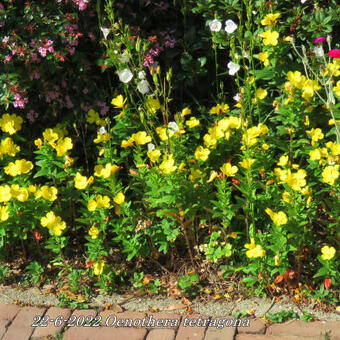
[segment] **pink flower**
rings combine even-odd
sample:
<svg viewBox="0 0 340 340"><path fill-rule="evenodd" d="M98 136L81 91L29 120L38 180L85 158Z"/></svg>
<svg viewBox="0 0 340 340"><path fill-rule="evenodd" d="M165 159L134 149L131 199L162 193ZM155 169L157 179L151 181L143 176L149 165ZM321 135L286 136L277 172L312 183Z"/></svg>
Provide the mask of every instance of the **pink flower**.
<svg viewBox="0 0 340 340"><path fill-rule="evenodd" d="M39 47L38 50L40 54L42 57L46 57L47 49L42 47Z"/></svg>
<svg viewBox="0 0 340 340"><path fill-rule="evenodd" d="M100 113L102 116L106 114L109 110L110 109L106 106L102 108L100 112Z"/></svg>
<svg viewBox="0 0 340 340"><path fill-rule="evenodd" d="M96 39L94 34L92 33L94 32L90 32L89 31L88 36L92 41Z"/></svg>
<svg viewBox="0 0 340 340"><path fill-rule="evenodd" d="M87 5L84 1L80 0L79 3L78 7L79 5L79 10L82 11L86 9L87 7Z"/></svg>
<svg viewBox="0 0 340 340"><path fill-rule="evenodd" d="M329 57L334 58L340 58L340 49L332 49L334 50L330 50L328 53Z"/></svg>
<svg viewBox="0 0 340 340"><path fill-rule="evenodd" d="M326 38L324 37L319 37L315 39L314 42L315 43L320 43L326 40Z"/></svg>
<svg viewBox="0 0 340 340"><path fill-rule="evenodd" d="M9 62L11 60L11 56L10 55L6 55L4 61L4 63Z"/></svg>
<svg viewBox="0 0 340 340"><path fill-rule="evenodd" d="M37 117L38 119L38 113L33 110L30 110L27 114L27 119L32 123L34 122Z"/></svg>
<svg viewBox="0 0 340 340"><path fill-rule="evenodd" d="M66 101L66 106L68 109L72 109L74 106L69 96L68 95L65 97Z"/></svg>
<svg viewBox="0 0 340 340"><path fill-rule="evenodd" d="M153 63L154 65L154 60L151 55L146 55L144 59L144 61L143 65L147 67L152 65Z"/></svg>

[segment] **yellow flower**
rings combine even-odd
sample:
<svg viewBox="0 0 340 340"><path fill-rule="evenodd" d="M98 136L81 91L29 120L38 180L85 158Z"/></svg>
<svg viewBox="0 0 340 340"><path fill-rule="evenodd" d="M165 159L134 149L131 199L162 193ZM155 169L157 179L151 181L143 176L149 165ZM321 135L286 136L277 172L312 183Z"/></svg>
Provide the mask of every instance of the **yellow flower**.
<svg viewBox="0 0 340 340"><path fill-rule="evenodd" d="M230 108L229 108L228 104L227 104L221 103L223 104L218 104L215 106L211 108L210 113L211 114L218 114L216 115L229 112Z"/></svg>
<svg viewBox="0 0 340 340"><path fill-rule="evenodd" d="M4 186L0 186L0 202L9 202L12 197L10 187L7 185L2 185Z"/></svg>
<svg viewBox="0 0 340 340"><path fill-rule="evenodd" d="M147 153L147 155L152 162L154 163L158 160L161 155L161 151L157 149L153 149L155 150L149 150Z"/></svg>
<svg viewBox="0 0 340 340"><path fill-rule="evenodd" d="M92 199L88 201L88 205L87 207L89 211L95 211L97 207L97 202L94 200Z"/></svg>
<svg viewBox="0 0 340 340"><path fill-rule="evenodd" d="M119 205L124 203L125 201L125 195L121 192L119 192L114 198L114 202Z"/></svg>
<svg viewBox="0 0 340 340"><path fill-rule="evenodd" d="M155 114L160 107L161 107L160 104L159 100L150 96L149 95L145 103L147 109L150 113Z"/></svg>
<svg viewBox="0 0 340 340"><path fill-rule="evenodd" d="M98 229L99 228L94 227L96 226L94 225L90 228L89 232L88 232L92 239L97 239L100 232Z"/></svg>
<svg viewBox="0 0 340 340"><path fill-rule="evenodd" d="M255 248L256 244L255 246L255 242L254 238L251 238L251 243L249 244L245 244L244 246L245 248L250 250Z"/></svg>
<svg viewBox="0 0 340 340"><path fill-rule="evenodd" d="M183 117L187 115L190 115L191 113L191 112L190 108L187 107L185 108L181 111L181 116Z"/></svg>
<svg viewBox="0 0 340 340"><path fill-rule="evenodd" d="M12 184L11 187L11 193L12 197L16 199L21 202L25 202L28 198L29 197L29 193L27 189L27 188L20 187L18 184Z"/></svg>
<svg viewBox="0 0 340 340"><path fill-rule="evenodd" d="M264 51L266 52L262 52L258 54L258 59L264 63L264 66L268 66L269 64L268 55L268 51Z"/></svg>
<svg viewBox="0 0 340 340"><path fill-rule="evenodd" d="M111 104L116 107L114 108L120 108L118 109L124 108L124 105L127 99L123 99L125 98L121 95L118 95L118 96L112 99Z"/></svg>
<svg viewBox="0 0 340 340"><path fill-rule="evenodd" d="M291 198L290 194L286 191L284 191L282 195L282 199L287 203L290 203L291 202Z"/></svg>
<svg viewBox="0 0 340 340"><path fill-rule="evenodd" d="M340 97L340 80L338 81L337 82L335 87L333 87L333 90L336 96L339 97Z"/></svg>
<svg viewBox="0 0 340 340"><path fill-rule="evenodd" d="M0 157L5 154L7 154L12 157L13 157L20 151L20 147L15 144L11 138L7 137L1 141L0 148Z"/></svg>
<svg viewBox="0 0 340 340"><path fill-rule="evenodd" d="M274 262L276 266L279 266L281 263L281 261L278 255L275 255L274 258Z"/></svg>
<svg viewBox="0 0 340 340"><path fill-rule="evenodd" d="M321 153L319 148L312 150L309 152L310 160L320 160L321 158Z"/></svg>
<svg viewBox="0 0 340 340"><path fill-rule="evenodd" d="M326 143L327 148L329 148L330 149L333 156L335 156L340 155L340 144L339 144L336 142L331 142L331 141Z"/></svg>
<svg viewBox="0 0 340 340"><path fill-rule="evenodd" d="M314 92L321 89L321 87L317 82L316 80L306 79L308 80L305 80L302 86L302 97L305 99L311 98L314 94Z"/></svg>
<svg viewBox="0 0 340 340"><path fill-rule="evenodd" d="M98 112L96 112L92 109L90 109L87 114L87 122L91 124L99 122L100 119L99 116Z"/></svg>
<svg viewBox="0 0 340 340"><path fill-rule="evenodd" d="M211 171L209 179L208 178L207 183L209 183L213 181L218 175L218 174L217 172L213 170L214 171Z"/></svg>
<svg viewBox="0 0 340 340"><path fill-rule="evenodd" d="M262 144L261 148L266 151L266 150L270 149L269 148L268 144L264 143L265 144Z"/></svg>
<svg viewBox="0 0 340 340"><path fill-rule="evenodd" d="M263 44L266 45L271 45L276 46L278 42L279 34L279 33L275 31L268 30L258 35L262 38L263 38Z"/></svg>
<svg viewBox="0 0 340 340"><path fill-rule="evenodd" d="M110 206L110 198L107 196L97 195L96 198L97 208L109 208Z"/></svg>
<svg viewBox="0 0 340 340"><path fill-rule="evenodd" d="M59 236L61 235L62 231L62 230L66 229L66 223L60 219L62 218L60 217L55 215L53 211L51 211L47 213L46 216L41 218L41 225L48 228L54 235Z"/></svg>
<svg viewBox="0 0 340 340"><path fill-rule="evenodd" d="M287 215L284 212L280 211L277 213L273 212L271 209L267 208L265 211L270 217L276 226L278 226L286 224L288 221Z"/></svg>
<svg viewBox="0 0 340 340"><path fill-rule="evenodd" d="M234 177L238 170L239 169L235 166L233 166L229 163L224 163L221 168L220 168L223 174L229 177Z"/></svg>
<svg viewBox="0 0 340 340"><path fill-rule="evenodd" d="M94 274L98 276L102 274L104 269L105 263L102 259L101 261L94 263L93 268L93 270Z"/></svg>
<svg viewBox="0 0 340 340"><path fill-rule="evenodd" d="M108 178L113 174L119 170L119 166L115 165L111 165L111 163L107 163L105 166L105 167L102 165L96 165L94 168L94 175L98 177L107 178Z"/></svg>
<svg viewBox="0 0 340 340"><path fill-rule="evenodd" d="M198 179L204 177L205 175L202 171L198 169L190 168L191 175L190 173L189 177L191 181L194 181L196 179Z"/></svg>
<svg viewBox="0 0 340 340"><path fill-rule="evenodd" d="M259 257L263 258L265 256L266 252L261 246L262 245L256 245L255 248L250 250L246 251L246 256L249 258L255 258Z"/></svg>
<svg viewBox="0 0 340 340"><path fill-rule="evenodd" d="M53 147L55 148L57 152L57 156L62 156L69 150L73 148L73 146L71 138L67 137L66 138L62 138L58 140L56 145Z"/></svg>
<svg viewBox="0 0 340 340"><path fill-rule="evenodd" d="M66 126L59 123L58 123L54 129L52 130L57 133L59 138L63 138L68 135L68 130L67 132Z"/></svg>
<svg viewBox="0 0 340 340"><path fill-rule="evenodd" d="M222 128L218 125L215 126L210 128L209 127L208 131L212 138L217 139L224 137L225 134Z"/></svg>
<svg viewBox="0 0 340 340"><path fill-rule="evenodd" d="M246 256L249 258L254 258L261 257L261 258L265 256L266 252L265 249L264 251L260 245L256 245L255 242L254 238L251 238L251 243L249 244L245 244L244 247L249 250L247 251L246 252Z"/></svg>
<svg viewBox="0 0 340 340"><path fill-rule="evenodd" d="M94 139L94 143L98 144L99 143L109 141L111 136L110 133L107 132L103 134L98 133L96 139Z"/></svg>
<svg viewBox="0 0 340 340"><path fill-rule="evenodd" d="M122 149L123 148L126 148L134 145L134 140L131 139L131 138L128 140L123 140L121 144Z"/></svg>
<svg viewBox="0 0 340 340"><path fill-rule="evenodd" d="M145 131L140 131L132 135L130 139L136 142L137 145L143 145L148 143L152 140L150 136L149 137Z"/></svg>
<svg viewBox="0 0 340 340"><path fill-rule="evenodd" d="M20 160L16 160L15 163L11 162L4 168L6 174L13 176L17 176L18 175L27 173L33 169L33 164L29 161L24 160L26 159L22 159Z"/></svg>
<svg viewBox="0 0 340 340"><path fill-rule="evenodd" d="M207 160L210 153L210 150L201 146L199 146L196 150L194 156L195 154L195 158L198 160L206 161Z"/></svg>
<svg viewBox="0 0 340 340"><path fill-rule="evenodd" d="M283 155L285 156L281 156L279 162L276 164L282 167L286 166L288 162L289 158L290 157Z"/></svg>
<svg viewBox="0 0 340 340"><path fill-rule="evenodd" d="M242 161L238 163L244 168L248 170L251 169L252 166L255 161L255 159L245 159Z"/></svg>
<svg viewBox="0 0 340 340"><path fill-rule="evenodd" d="M261 20L261 24L264 26L275 26L277 22L277 18L280 17L280 13L274 13L276 14L270 13L266 15L265 18Z"/></svg>
<svg viewBox="0 0 340 340"><path fill-rule="evenodd" d="M325 67L324 76L329 76L331 73L334 77L338 77L340 74L340 61L339 63L338 59L334 58L334 59L332 63L328 63L326 69ZM322 75L322 70L321 73Z"/></svg>
<svg viewBox="0 0 340 340"><path fill-rule="evenodd" d="M8 208L8 206L4 206L0 205L0 221L2 222L6 221L9 217Z"/></svg>
<svg viewBox="0 0 340 340"><path fill-rule="evenodd" d="M182 161L179 166L178 171L181 172L185 170L186 170L185 165L184 161L183 163Z"/></svg>
<svg viewBox="0 0 340 340"><path fill-rule="evenodd" d="M49 128L43 132L44 141L49 143L51 146L59 137L58 135L53 129Z"/></svg>
<svg viewBox="0 0 340 340"><path fill-rule="evenodd" d="M210 147L212 148L216 146L217 142L217 139L213 137L209 134L205 134L203 138L205 146Z"/></svg>
<svg viewBox="0 0 340 340"><path fill-rule="evenodd" d="M39 148L42 148L40 147L44 144L43 143L41 139L42 138L37 138L39 139L34 140L34 144Z"/></svg>
<svg viewBox="0 0 340 340"><path fill-rule="evenodd" d="M340 120L337 120L331 119L328 121L328 125L335 125L335 123L340 124Z"/></svg>
<svg viewBox="0 0 340 340"><path fill-rule="evenodd" d="M326 245L321 250L322 253L321 258L324 260L331 260L335 255L336 251L334 247L330 247Z"/></svg>
<svg viewBox="0 0 340 340"><path fill-rule="evenodd" d="M291 84L299 89L302 89L304 83L306 79L307 78L298 71L294 71L296 72L289 71L287 74L287 78Z"/></svg>
<svg viewBox="0 0 340 340"><path fill-rule="evenodd" d="M196 117L191 117L189 121L188 119L186 122L186 125L190 127L188 128L192 128L200 125L200 121L195 118Z"/></svg>
<svg viewBox="0 0 340 340"><path fill-rule="evenodd" d="M286 183L295 191L301 191L302 187L303 187L306 185L306 181L305 179L306 175L306 171L302 169L300 169L295 173L291 173L289 169L287 172L287 176L285 180Z"/></svg>
<svg viewBox="0 0 340 340"><path fill-rule="evenodd" d="M168 174L176 170L177 168L178 167L174 165L175 163L174 159L172 154L168 155L164 155L163 162L159 165L159 169L165 174Z"/></svg>
<svg viewBox="0 0 340 340"><path fill-rule="evenodd" d="M168 139L166 132L167 129L163 127L158 127L157 126L156 131L162 141L164 141Z"/></svg>
<svg viewBox="0 0 340 340"><path fill-rule="evenodd" d="M12 135L14 134L21 129L21 125L23 122L23 121L22 117L18 116L17 116L14 114L11 115L6 113L0 118L0 127L3 132L6 132Z"/></svg>
<svg viewBox="0 0 340 340"><path fill-rule="evenodd" d="M315 128L317 129L312 128L311 130L306 131L306 133L312 136L312 145L319 140L323 139L324 138L324 134L323 134L321 129L319 128Z"/></svg>
<svg viewBox="0 0 340 340"><path fill-rule="evenodd" d="M310 124L309 116L307 115L305 116L305 120L304 124L305 126L309 126Z"/></svg>
<svg viewBox="0 0 340 340"><path fill-rule="evenodd" d="M267 95L268 94L267 90L260 88L256 90L256 97L260 99L260 100L264 99Z"/></svg>
<svg viewBox="0 0 340 340"><path fill-rule="evenodd" d="M58 191L56 187L52 186L53 187L43 186L41 189L41 196L46 200L53 201L57 199L57 197Z"/></svg>
<svg viewBox="0 0 340 340"><path fill-rule="evenodd" d="M233 129L239 129L241 125L241 118L233 116L230 116L229 118L230 124L230 128Z"/></svg>
<svg viewBox="0 0 340 340"><path fill-rule="evenodd" d="M86 188L88 184L93 181L93 177L91 176L88 180L86 176L82 176L78 171L74 179L75 183L75 188L82 190Z"/></svg>
<svg viewBox="0 0 340 340"><path fill-rule="evenodd" d="M331 166L327 166L323 169L322 176L323 182L324 182L330 185L333 185L335 181L339 176L339 165L333 165Z"/></svg>

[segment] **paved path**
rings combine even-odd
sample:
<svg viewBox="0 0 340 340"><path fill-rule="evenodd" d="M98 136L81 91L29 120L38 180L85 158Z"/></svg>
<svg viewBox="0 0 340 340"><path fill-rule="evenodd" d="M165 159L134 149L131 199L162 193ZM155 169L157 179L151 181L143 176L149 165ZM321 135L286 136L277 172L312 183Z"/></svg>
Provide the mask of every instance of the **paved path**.
<svg viewBox="0 0 340 340"><path fill-rule="evenodd" d="M312 340L317 339L340 340L340 321L319 321L308 323L298 320L291 321L281 324L273 324L268 326L260 319L246 319L238 320L232 317L218 318L211 318L196 314L185 316L163 312L155 313L126 312L118 313L108 310L99 313L95 310L73 310L54 307L47 308L29 307L20 307L8 304L0 304L0 340L117 340L300 340ZM93 326L89 325L92 320Z"/></svg>

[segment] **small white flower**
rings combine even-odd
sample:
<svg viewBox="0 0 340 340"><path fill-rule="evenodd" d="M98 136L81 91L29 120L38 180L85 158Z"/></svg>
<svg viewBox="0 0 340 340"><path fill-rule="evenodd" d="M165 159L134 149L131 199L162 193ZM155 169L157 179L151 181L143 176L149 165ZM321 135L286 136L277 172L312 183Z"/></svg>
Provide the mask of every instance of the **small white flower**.
<svg viewBox="0 0 340 340"><path fill-rule="evenodd" d="M150 88L149 84L147 80L141 80L137 86L138 91L144 95L145 94L149 92Z"/></svg>
<svg viewBox="0 0 340 340"><path fill-rule="evenodd" d="M100 28L103 34L105 40L110 32L110 29L105 27L102 27Z"/></svg>
<svg viewBox="0 0 340 340"><path fill-rule="evenodd" d="M241 94L239 93L238 93L232 98L236 101L239 102L241 98Z"/></svg>
<svg viewBox="0 0 340 340"><path fill-rule="evenodd" d="M229 70L229 75L233 75L232 76L236 74L239 70L240 69L240 65L237 64L231 61L230 61L227 66Z"/></svg>
<svg viewBox="0 0 340 340"><path fill-rule="evenodd" d="M147 146L148 151L156 150L155 149L155 145L152 143L148 143Z"/></svg>
<svg viewBox="0 0 340 340"><path fill-rule="evenodd" d="M146 78L146 74L144 70L143 70L138 73L138 77L140 80L144 80Z"/></svg>
<svg viewBox="0 0 340 340"><path fill-rule="evenodd" d="M130 82L133 77L133 75L131 71L127 68L125 69L120 72L119 73L119 78L121 82L126 83Z"/></svg>
<svg viewBox="0 0 340 340"><path fill-rule="evenodd" d="M233 33L237 28L238 27L237 24L232 21L234 20L228 19L225 23L226 27L225 25L225 31L229 34Z"/></svg>
<svg viewBox="0 0 340 340"><path fill-rule="evenodd" d="M222 24L219 20L215 19L213 20L209 23L209 27L211 31L215 32L219 32L221 30Z"/></svg>
<svg viewBox="0 0 340 340"><path fill-rule="evenodd" d="M320 47L315 47L313 51L314 51L315 56L318 58L320 58L324 56L324 52L322 46L318 46Z"/></svg>
<svg viewBox="0 0 340 340"><path fill-rule="evenodd" d="M306 1L307 0L301 0L301 2L303 5Z"/></svg>
<svg viewBox="0 0 340 340"><path fill-rule="evenodd" d="M121 55L119 59L120 62L123 63L128 63L130 59L129 53L126 49Z"/></svg>
<svg viewBox="0 0 340 340"><path fill-rule="evenodd" d="M179 130L179 128L176 122L173 121L168 123L168 128L170 136L174 134L175 132Z"/></svg>
<svg viewBox="0 0 340 340"><path fill-rule="evenodd" d="M106 133L106 130L104 126L101 126L98 131L99 135L100 133L101 135Z"/></svg>

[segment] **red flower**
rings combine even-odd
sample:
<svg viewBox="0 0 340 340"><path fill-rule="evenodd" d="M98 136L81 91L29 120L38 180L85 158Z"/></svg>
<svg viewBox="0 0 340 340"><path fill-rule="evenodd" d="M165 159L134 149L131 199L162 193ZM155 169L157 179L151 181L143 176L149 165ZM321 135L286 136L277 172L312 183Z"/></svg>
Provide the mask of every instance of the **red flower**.
<svg viewBox="0 0 340 340"><path fill-rule="evenodd" d="M92 260L88 260L86 263L86 267L88 268L92 266L94 263L94 261Z"/></svg>
<svg viewBox="0 0 340 340"><path fill-rule="evenodd" d="M326 290L328 290L332 283L332 280L330 278L326 278L324 281L324 285Z"/></svg>
<svg viewBox="0 0 340 340"><path fill-rule="evenodd" d="M332 49L334 50L330 50L328 53L329 57L334 58L340 58L340 49Z"/></svg>
<svg viewBox="0 0 340 340"><path fill-rule="evenodd" d="M36 228L33 232L34 236L36 240L40 241L42 237L40 233Z"/></svg>

